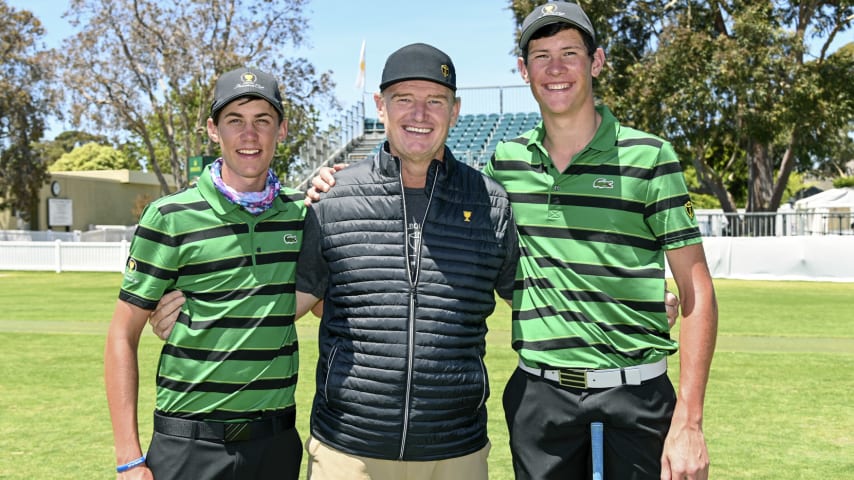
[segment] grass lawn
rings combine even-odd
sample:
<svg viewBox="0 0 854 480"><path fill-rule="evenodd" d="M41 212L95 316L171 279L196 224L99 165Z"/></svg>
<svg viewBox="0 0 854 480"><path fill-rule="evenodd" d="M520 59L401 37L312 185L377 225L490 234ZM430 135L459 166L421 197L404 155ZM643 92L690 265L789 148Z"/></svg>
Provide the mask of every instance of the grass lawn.
<svg viewBox="0 0 854 480"><path fill-rule="evenodd" d="M706 400L705 430L710 450L713 479L854 479L854 405L851 400L854 335L851 315L854 284L794 282L753 282L716 280L720 317L719 339ZM103 388L102 363L104 335L111 316L121 275L117 273L0 272L0 431L0 479L74 479L115 478L112 438ZM490 372L492 395L489 402L491 442L490 479L513 479L500 399L504 385L517 360L509 345L509 310L502 305L489 321L487 364ZM307 434L316 350L317 318L300 320L301 379L297 394L298 428L304 440ZM148 332L141 342L140 360L142 377L140 419L143 446L147 445L151 430L149 412L153 409L154 369L161 342ZM670 377L678 379L678 360L670 363Z"/></svg>

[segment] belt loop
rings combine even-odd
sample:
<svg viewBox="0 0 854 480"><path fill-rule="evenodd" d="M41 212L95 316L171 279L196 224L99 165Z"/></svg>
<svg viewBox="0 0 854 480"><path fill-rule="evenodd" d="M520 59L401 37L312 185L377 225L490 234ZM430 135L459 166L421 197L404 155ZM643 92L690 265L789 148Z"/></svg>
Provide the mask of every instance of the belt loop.
<svg viewBox="0 0 854 480"><path fill-rule="evenodd" d="M192 422L191 425L191 438L194 440L198 440L200 436L199 433L200 433L199 426L200 424L196 422Z"/></svg>

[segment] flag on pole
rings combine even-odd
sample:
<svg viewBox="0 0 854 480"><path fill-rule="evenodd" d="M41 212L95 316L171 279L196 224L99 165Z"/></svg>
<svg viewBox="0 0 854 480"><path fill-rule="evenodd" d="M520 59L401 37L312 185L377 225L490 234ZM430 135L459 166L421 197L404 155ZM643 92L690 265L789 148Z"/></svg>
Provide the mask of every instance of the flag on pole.
<svg viewBox="0 0 854 480"><path fill-rule="evenodd" d="M365 81L365 61L366 43L364 39L361 46L359 65L359 70L355 85L356 89L360 91L364 91Z"/></svg>

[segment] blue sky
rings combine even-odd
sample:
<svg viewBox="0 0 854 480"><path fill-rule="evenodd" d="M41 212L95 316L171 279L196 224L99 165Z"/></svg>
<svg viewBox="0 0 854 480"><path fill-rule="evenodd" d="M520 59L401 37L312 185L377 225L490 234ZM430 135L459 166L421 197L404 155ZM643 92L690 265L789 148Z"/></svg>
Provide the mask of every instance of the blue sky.
<svg viewBox="0 0 854 480"><path fill-rule="evenodd" d="M515 71L515 58L511 55L514 45L514 24L507 0L429 0L425 1L387 0L348 1L343 0L311 0L305 12L308 23L307 39L310 47L299 51L298 55L308 57L319 71L331 70L336 84L336 95L345 107L351 106L363 96L355 87L361 44L366 41L366 91L371 92L377 89L384 60L397 48L415 42L429 43L448 53L457 65L458 87L475 87L525 85ZM58 47L63 37L71 34L71 27L61 18L69 2L61 0L6 0L13 8L30 10L43 21L47 32L45 40L48 47ZM851 31L838 36L831 51L854 39ZM372 104L366 103L366 114L371 117ZM466 113L466 98L464 94L462 113Z"/></svg>
<svg viewBox="0 0 854 480"><path fill-rule="evenodd" d="M361 91L355 88L361 44L366 41L366 73L365 90L372 92L377 89L384 61L395 50L410 43L421 42L432 44L450 55L456 65L459 87L524 85L521 79L514 71L515 59L512 55L515 26L506 0L433 0L425 2L394 0L347 1L339 0L311 0L305 12L308 23L307 39L310 47L297 52L307 58L321 71L332 70L336 85L336 95L345 107L351 106L362 97ZM30 10L42 21L47 31L45 41L48 47L58 47L62 39L72 33L72 29L62 17L69 3L61 0L5 0L13 8ZM370 116L373 107L366 103L366 112Z"/></svg>

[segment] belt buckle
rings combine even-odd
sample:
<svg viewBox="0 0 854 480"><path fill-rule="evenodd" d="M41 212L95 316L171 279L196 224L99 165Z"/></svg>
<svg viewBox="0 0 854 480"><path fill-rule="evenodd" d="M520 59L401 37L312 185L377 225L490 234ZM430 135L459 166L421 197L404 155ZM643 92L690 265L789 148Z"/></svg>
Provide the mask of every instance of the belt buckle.
<svg viewBox="0 0 854 480"><path fill-rule="evenodd" d="M226 442L245 441L251 439L251 430L249 422L240 422L238 423L228 423L224 424L224 439Z"/></svg>
<svg viewBox="0 0 854 480"><path fill-rule="evenodd" d="M586 372L585 370L573 369L560 369L558 372L558 379L561 386L580 389L587 389L588 387Z"/></svg>

